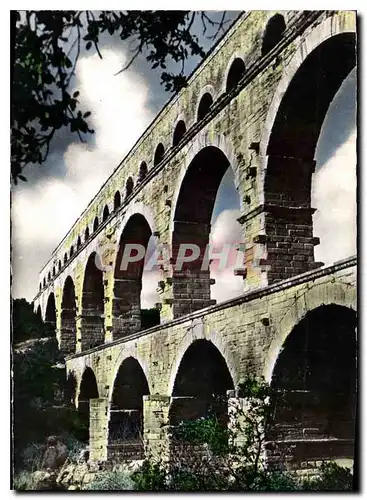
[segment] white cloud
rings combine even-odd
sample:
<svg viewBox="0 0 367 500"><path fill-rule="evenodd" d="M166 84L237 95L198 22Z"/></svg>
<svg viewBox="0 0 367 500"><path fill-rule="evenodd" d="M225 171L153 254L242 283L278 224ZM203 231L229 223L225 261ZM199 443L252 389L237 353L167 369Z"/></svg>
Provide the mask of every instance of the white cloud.
<svg viewBox="0 0 367 500"><path fill-rule="evenodd" d="M314 174L311 203L317 210L314 216L314 235L320 237L320 245L315 247L315 260L323 262L327 265L350 256L356 253L356 131L353 131L346 142L338 148L333 156Z"/></svg>
<svg viewBox="0 0 367 500"><path fill-rule="evenodd" d="M211 239L215 247L216 246L220 246L226 243L235 243L241 241L242 237L242 232L241 226L237 220L240 215L240 210L224 210L220 212L213 225L211 233Z"/></svg>
<svg viewBox="0 0 367 500"><path fill-rule="evenodd" d="M76 142L71 144L63 156L67 174L63 180L47 177L37 184L21 185L14 190L12 211L13 233L13 242L15 246L13 295L25 297L30 301L37 291L39 271L48 260L51 252L58 244L113 170L143 132L154 116L148 107L148 87L141 77L130 70L114 77L126 61L123 53L110 50L102 50L102 61L97 55L82 57L78 63L76 88L80 91L82 109L91 110L96 144L92 146ZM32 263L28 262L32 254Z"/></svg>
<svg viewBox="0 0 367 500"><path fill-rule="evenodd" d="M146 309L153 308L156 303L161 302L161 297L157 291L158 283L161 278L161 272L152 270L154 271L146 271L143 273L142 280L141 305L142 308Z"/></svg>
<svg viewBox="0 0 367 500"><path fill-rule="evenodd" d="M244 284L242 278L233 274L237 257L237 252L235 249L235 244L243 241L242 231L241 226L237 220L240 215L239 210L223 210L218 216L214 222L211 234L211 239L214 249L220 250L224 244L230 244L231 248L228 261L228 267L222 270L218 269L218 261L211 265L211 277L216 280L215 284L211 286L211 297L219 302L232 298L244 292Z"/></svg>

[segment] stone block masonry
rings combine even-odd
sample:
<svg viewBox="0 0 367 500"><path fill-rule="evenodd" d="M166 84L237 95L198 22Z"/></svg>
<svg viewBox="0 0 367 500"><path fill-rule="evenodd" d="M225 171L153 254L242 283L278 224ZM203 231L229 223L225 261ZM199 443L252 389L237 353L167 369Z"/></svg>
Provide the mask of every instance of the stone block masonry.
<svg viewBox="0 0 367 500"><path fill-rule="evenodd" d="M130 412L136 418L146 454L169 453L168 426L174 421L204 414L212 403L212 395L223 397L249 375L262 376L289 396L295 414L279 411L275 435L271 436L274 463L291 442L291 461L304 459L306 469L327 455L332 442L332 456L350 460L352 451L356 393L356 259L352 257L327 268L314 260L314 246L320 243L320 235L314 235L312 217L317 207L311 207L311 186L316 146L327 110L341 84L356 64L356 13L351 11L252 11L242 14L193 73L186 87L169 101L79 217L41 271L34 307L46 321L54 323L61 351L66 355L67 373L77 381L73 400L89 411L91 457L94 461L142 453L137 443L117 449L110 433L112 407L116 414ZM231 167L240 201L241 246L245 253L235 274L243 284L243 295L216 305L211 295L212 279L208 270L201 269L203 252L180 271L173 266L182 244L196 244L202 251L210 241L211 217L218 189L227 169ZM128 243L139 243L146 251L149 241L172 248L172 260L157 267L160 325L141 331L141 297L143 265L120 270L123 251ZM322 394L331 394L333 404L328 412L318 402ZM302 393L304 412L296 410Z"/></svg>

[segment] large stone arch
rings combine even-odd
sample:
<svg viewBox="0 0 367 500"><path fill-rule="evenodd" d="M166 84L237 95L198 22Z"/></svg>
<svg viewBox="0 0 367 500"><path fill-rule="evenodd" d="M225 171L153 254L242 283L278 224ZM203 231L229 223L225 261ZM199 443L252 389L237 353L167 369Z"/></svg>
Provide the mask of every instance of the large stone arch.
<svg viewBox="0 0 367 500"><path fill-rule="evenodd" d="M215 344L206 338L199 338L195 337L184 352L177 367L174 372L175 376L172 387L169 417L170 425L176 425L183 420L191 420L215 414L223 425L228 425L228 414L227 391L234 390L235 384L228 364L224 356Z"/></svg>
<svg viewBox="0 0 367 500"><path fill-rule="evenodd" d="M190 147L185 146L184 153L184 160L180 169L177 179L176 187L172 199L172 208L170 216L170 235L173 231L174 217L177 202L184 178L191 163L200 151L208 147L214 147L218 149L227 157L234 176L236 189L240 190L240 173L239 166L236 155L236 151L230 137L226 137L222 134L209 134L205 128L198 133L190 144ZM243 203L242 196L240 196L241 206L241 213L243 209Z"/></svg>
<svg viewBox="0 0 367 500"><path fill-rule="evenodd" d="M286 460L288 464L319 460L352 460L354 456L357 386L357 346L356 329L357 321L355 309L340 304L330 303L311 308L294 327L285 340L274 366L270 383L272 390L274 408L273 417L273 425L267 431L266 440L270 441L269 454L270 462Z"/></svg>
<svg viewBox="0 0 367 500"><path fill-rule="evenodd" d="M169 370L167 391L167 395L172 395L175 382L179 368L184 355L193 343L198 340L206 340L211 343L219 352L225 361L232 379L235 387L236 387L240 379L240 377L237 371L237 364L234 355L220 334L217 333L206 328L202 320L194 320L192 325L176 348L176 354Z"/></svg>
<svg viewBox="0 0 367 500"><path fill-rule="evenodd" d="M95 347L104 343L105 334L104 329L105 303L105 299L103 262L98 253L94 251L88 256L84 270L83 277L81 302L80 333L80 339L78 339L78 348L82 351Z"/></svg>
<svg viewBox="0 0 367 500"><path fill-rule="evenodd" d="M151 208L145 204L141 202L133 200L128 206L124 215L123 221L120 226L116 232L115 254L114 257L115 257L118 250L119 242L123 233L127 223L132 216L136 214L143 216L145 218L151 229L152 233L155 233L157 230L157 225L156 220L157 216Z"/></svg>
<svg viewBox="0 0 367 500"><path fill-rule="evenodd" d="M141 366L143 372L147 380L149 388L153 382L150 379L150 374L149 365L146 361L139 353L136 344L128 344L122 348L114 364L114 368L111 373L111 377L109 382L108 399L111 402L114 384L120 367L125 360L130 357L136 359L137 363Z"/></svg>
<svg viewBox="0 0 367 500"><path fill-rule="evenodd" d="M46 304L45 317L45 322L50 322L55 328L56 324L56 308L55 295L53 291L49 293Z"/></svg>
<svg viewBox="0 0 367 500"><path fill-rule="evenodd" d="M264 366L262 374L266 381L270 382L277 359L287 338L294 329L297 324L305 317L307 313L321 306L334 304L356 310L357 302L357 297L355 288L341 282L328 282L312 286L302 293L299 296L277 324L274 327L273 339L265 357Z"/></svg>
<svg viewBox="0 0 367 500"><path fill-rule="evenodd" d="M266 157L269 142L273 126L283 97L293 78L298 70L309 54L325 41L333 36L344 33L355 33L356 29L354 19L348 17L349 24L344 25L341 17L331 16L313 28L308 35L302 38L299 46L289 63L284 67L281 79L277 87L267 112L266 118L263 126L259 148L259 155Z"/></svg>
<svg viewBox="0 0 367 500"><path fill-rule="evenodd" d="M45 318L44 322L46 326L48 331L52 336L56 335L57 313L55 294L52 290L48 296L46 304L45 313Z"/></svg>
<svg viewBox="0 0 367 500"><path fill-rule="evenodd" d="M321 128L329 106L341 85L355 65L355 34L352 26L344 26L339 17L330 17L322 23L304 40L286 68L273 98L263 129L260 144L260 157L262 164L260 198L261 204L258 211L251 217L259 217L264 228L266 249L261 264L266 266L266 275L268 284L320 267L322 263L314 262L314 246L319 243L319 238L314 238L312 216L315 210L311 205L311 185L315 164L314 155Z"/></svg>
<svg viewBox="0 0 367 500"><path fill-rule="evenodd" d="M84 440L90 442L90 400L93 399L99 398L99 389L96 375L94 370L90 366L86 365L84 369L78 382L77 391L76 406L81 420L84 424L85 431Z"/></svg>
<svg viewBox="0 0 367 500"><path fill-rule="evenodd" d="M147 378L141 365L137 359L133 356L124 356L116 371L112 386L112 391L110 391L108 423L108 457L114 456L128 447L138 460L142 456L144 451L142 438L143 434L143 396L150 396L150 390Z"/></svg>
<svg viewBox="0 0 367 500"><path fill-rule="evenodd" d="M238 186L236 179L237 165L234 161L234 154L229 142L218 134L210 141L206 132L198 135L197 139L189 150L179 176L173 199L170 230L172 259L172 313L174 318L211 305L216 302L210 299L210 272L206 252L211 230L211 218L220 183L229 167L234 171L236 188ZM193 245L200 248L200 254L192 261L181 266L177 257L183 253L184 245Z"/></svg>
<svg viewBox="0 0 367 500"><path fill-rule="evenodd" d="M141 329L141 299L142 281L146 251L153 231L147 219L140 213L135 211L132 215L125 217L125 222L118 238L114 262L113 271L112 332L113 340L136 332ZM134 262L124 262L123 258L126 247L126 245L134 244L139 245L140 249L144 249L144 255ZM135 252L134 248L128 252ZM151 213L148 217L152 220Z"/></svg>
<svg viewBox="0 0 367 500"><path fill-rule="evenodd" d="M62 286L61 308L60 319L59 342L59 346L62 353L69 354L75 353L77 340L76 327L77 305L75 286L73 278L69 275L65 279Z"/></svg>

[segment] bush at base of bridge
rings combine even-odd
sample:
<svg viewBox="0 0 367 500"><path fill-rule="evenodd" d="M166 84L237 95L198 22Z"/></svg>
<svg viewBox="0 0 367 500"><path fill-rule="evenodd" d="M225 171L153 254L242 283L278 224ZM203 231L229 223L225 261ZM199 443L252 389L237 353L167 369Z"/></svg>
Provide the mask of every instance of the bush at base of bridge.
<svg viewBox="0 0 367 500"><path fill-rule="evenodd" d="M88 485L87 490L96 491L131 491L135 490L135 483L132 478L128 473L120 471L110 471L99 475L93 482Z"/></svg>
<svg viewBox="0 0 367 500"><path fill-rule="evenodd" d="M348 491L352 490L352 475L349 470L335 464L324 464L321 468L317 479L305 481L295 474L284 471L269 470L263 460L263 447L267 433L273 423L274 400L279 402L282 397L279 393L273 393L272 388L263 380L248 377L240 383L239 396L245 400L245 405L237 404L235 399L231 412L232 424L228 426L214 414L214 409L205 417L190 421L183 421L171 428L171 439L181 441L185 451L181 457L173 456L171 462L168 466L162 462L145 461L140 470L135 473L136 490L147 491L314 491L319 490ZM205 451L199 460L191 460L198 445L204 445Z"/></svg>
<svg viewBox="0 0 367 500"><path fill-rule="evenodd" d="M329 462L321 464L320 473L320 477L304 482L303 489L307 491L354 491L353 476L348 468L340 466L333 462Z"/></svg>
<svg viewBox="0 0 367 500"><path fill-rule="evenodd" d="M334 463L326 463L321 466L319 477L312 480L304 480L297 476L284 472L265 470L254 471L251 467L237 469L235 474L215 469L208 473L208 470L202 471L198 468L194 469L176 468L168 473L166 467L163 463L146 460L140 469L131 476L135 484L135 491L179 491L183 492L222 491L282 492L287 491L353 491L353 477L349 469L341 467Z"/></svg>

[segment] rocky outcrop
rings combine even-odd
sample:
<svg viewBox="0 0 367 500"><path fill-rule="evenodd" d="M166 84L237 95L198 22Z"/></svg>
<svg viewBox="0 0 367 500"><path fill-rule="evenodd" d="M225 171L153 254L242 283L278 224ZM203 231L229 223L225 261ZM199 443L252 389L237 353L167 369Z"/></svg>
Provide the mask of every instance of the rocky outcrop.
<svg viewBox="0 0 367 500"><path fill-rule="evenodd" d="M56 480L57 488L58 489L73 491L87 490L90 484L96 480L108 470L111 471L121 471L125 472L129 475L140 467L143 461L133 461L116 465L111 468L109 465L104 462L97 463L93 463L89 461L85 462L74 463L68 460L61 469Z"/></svg>
<svg viewBox="0 0 367 500"><path fill-rule="evenodd" d="M59 469L65 462L68 457L68 449L59 437L55 436L49 436L46 441L46 448L43 457L42 464L41 468L45 470L50 470L55 471Z"/></svg>
<svg viewBox="0 0 367 500"><path fill-rule="evenodd" d="M54 491L58 489L56 481L57 473L53 471L46 471L40 470L33 473L32 484L32 489L36 491L47 490Z"/></svg>

